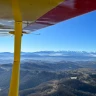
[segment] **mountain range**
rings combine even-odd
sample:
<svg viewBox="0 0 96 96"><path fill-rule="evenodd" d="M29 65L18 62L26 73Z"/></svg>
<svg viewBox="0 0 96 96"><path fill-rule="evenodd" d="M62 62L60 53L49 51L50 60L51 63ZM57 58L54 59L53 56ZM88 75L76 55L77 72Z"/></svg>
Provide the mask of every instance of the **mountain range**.
<svg viewBox="0 0 96 96"><path fill-rule="evenodd" d="M96 62L86 61L73 62L67 61L53 62L41 61L38 60L34 61L30 61L22 62L21 65L20 75L21 73L20 82L20 96L96 96ZM0 67L0 96L8 96L8 92L10 80L11 74L12 64L1 64ZM90 68L91 67L89 65L94 66Z"/></svg>
<svg viewBox="0 0 96 96"><path fill-rule="evenodd" d="M20 80L20 91L19 96L96 96L96 52L89 52L81 51L83 52L71 51L42 51L38 52L21 52L21 66L20 75L21 73ZM10 82L12 66L13 57L13 53L7 52L1 52L0 55L0 96L8 96L8 91Z"/></svg>
<svg viewBox="0 0 96 96"><path fill-rule="evenodd" d="M70 61L96 61L96 52L92 52L80 51L41 51L37 52L21 52L21 61L23 62L25 60L38 60L53 61L63 61L61 60ZM0 61L5 64L8 63L12 63L13 61L13 53L7 52L1 52L0 55Z"/></svg>
<svg viewBox="0 0 96 96"><path fill-rule="evenodd" d="M92 52L80 51L39 51L37 52L21 52L21 56L26 56L24 55L29 56L83 56L96 57L96 52ZM8 56L6 55L10 56L13 56L13 53L9 52L0 52L0 56Z"/></svg>

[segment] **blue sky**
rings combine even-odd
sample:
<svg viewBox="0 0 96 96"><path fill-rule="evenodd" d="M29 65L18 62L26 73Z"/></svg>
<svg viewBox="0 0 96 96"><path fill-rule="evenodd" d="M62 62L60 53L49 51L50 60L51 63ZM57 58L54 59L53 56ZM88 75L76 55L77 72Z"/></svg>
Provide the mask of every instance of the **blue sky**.
<svg viewBox="0 0 96 96"><path fill-rule="evenodd" d="M70 19L50 27L39 30L35 32L34 33L34 34L25 35L23 36L22 43L22 51L26 52L43 51L52 51L50 50L57 51L63 50L80 51L96 51L96 11L94 11L81 16ZM9 36L10 37L0 37L0 52L13 52L13 37ZM38 34L36 33L40 33L40 35L33 35L36 34Z"/></svg>

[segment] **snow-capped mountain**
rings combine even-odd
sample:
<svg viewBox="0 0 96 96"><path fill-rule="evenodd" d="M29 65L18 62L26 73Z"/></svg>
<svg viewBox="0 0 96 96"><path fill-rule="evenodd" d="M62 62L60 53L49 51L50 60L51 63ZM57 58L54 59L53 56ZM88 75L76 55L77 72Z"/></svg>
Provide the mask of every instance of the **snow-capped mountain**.
<svg viewBox="0 0 96 96"><path fill-rule="evenodd" d="M38 52L21 52L21 60L23 60L23 61L27 59L34 60L51 60L49 61L54 60L52 61L60 60L58 61L62 60L60 61L64 60L67 61L65 60L70 61L75 61L73 60L78 61L76 60L80 61L84 60L83 61L85 60L86 61L94 61L95 60L96 62L96 52L92 52L78 51L40 51ZM15 54L8 52L1 52L0 55L0 62L3 63L1 62L6 63L7 62L8 63L13 62L13 55Z"/></svg>

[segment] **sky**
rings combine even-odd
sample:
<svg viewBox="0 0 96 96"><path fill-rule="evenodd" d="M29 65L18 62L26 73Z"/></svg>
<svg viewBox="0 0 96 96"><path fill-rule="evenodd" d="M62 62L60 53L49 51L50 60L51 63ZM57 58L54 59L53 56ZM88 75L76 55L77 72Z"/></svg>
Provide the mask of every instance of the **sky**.
<svg viewBox="0 0 96 96"><path fill-rule="evenodd" d="M33 34L25 35L22 38L22 46L21 51L25 52L29 52L44 51L60 51L64 50L69 51L88 51L88 52L92 51L96 51L96 11L95 11L88 13L68 20L67 20L52 26L42 29L39 30L34 32ZM8 36L6 37L0 37L0 52L13 52L14 50L14 37L12 36ZM39 35L35 35L39 33L41 34Z"/></svg>

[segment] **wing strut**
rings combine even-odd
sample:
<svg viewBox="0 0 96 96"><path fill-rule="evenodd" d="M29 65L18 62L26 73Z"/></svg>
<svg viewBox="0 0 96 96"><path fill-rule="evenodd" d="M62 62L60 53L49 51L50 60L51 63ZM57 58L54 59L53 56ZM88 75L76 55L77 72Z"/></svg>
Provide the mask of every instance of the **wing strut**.
<svg viewBox="0 0 96 96"><path fill-rule="evenodd" d="M14 44L15 42L14 47L14 62L13 66L11 79L9 92L9 96L18 96L19 90L19 82L20 68L20 56L21 48L21 44L22 30L22 22L15 22L15 35L14 33L15 39L15 40Z"/></svg>
<svg viewBox="0 0 96 96"><path fill-rule="evenodd" d="M15 21L15 27L14 31L15 29L14 34L14 61L12 70L12 74L10 84L9 95L7 96L19 96L19 85L20 71L20 58L21 48L21 44L22 30L22 18L19 6L18 0L12 0L12 5L13 13Z"/></svg>

